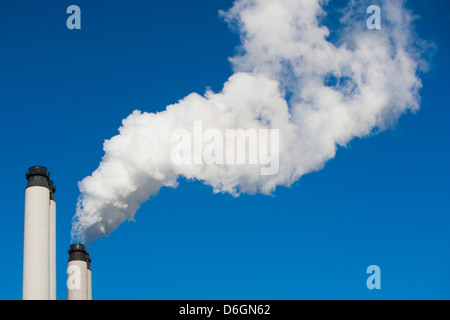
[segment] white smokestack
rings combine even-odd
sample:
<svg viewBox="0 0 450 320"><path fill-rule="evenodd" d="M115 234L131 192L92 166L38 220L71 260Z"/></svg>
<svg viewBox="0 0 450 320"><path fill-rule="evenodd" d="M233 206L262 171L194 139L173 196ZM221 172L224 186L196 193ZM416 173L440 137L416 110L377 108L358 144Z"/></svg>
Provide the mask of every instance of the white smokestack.
<svg viewBox="0 0 450 320"><path fill-rule="evenodd" d="M214 192L230 193L237 196L241 193L272 193L277 186L290 186L305 174L321 169L327 161L335 156L338 146L345 146L354 138L368 136L396 122L402 113L419 109L419 90L422 85L417 73L422 62L416 51L420 43L414 33L412 14L404 8L404 1L381 1L382 13L382 30L369 30L366 25L368 1L351 1L343 13L340 26L336 26L336 41L329 41L330 32L323 23L325 0L238 0L230 10L222 13L228 23L240 31L242 43L241 54L231 59L235 71L218 94L208 90L204 96L194 93L156 114L134 111L123 123L118 135L104 143L105 154L98 169L78 184L81 192L73 222L72 241L92 241L108 235L124 221L132 221L140 205L163 187L176 187L179 176L202 181L212 187ZM227 129L279 130L278 169L275 175L260 175L262 165L239 165L207 161L201 147L219 146L211 142L213 137L210 129L218 130L225 137ZM172 135L180 129L193 137L193 164L180 164L173 160L174 143Z"/></svg>
<svg viewBox="0 0 450 320"><path fill-rule="evenodd" d="M67 293L67 300L88 300L89 294L88 267L88 262L87 253L83 244L70 244L69 257L67 272L68 276L67 285L68 290Z"/></svg>
<svg viewBox="0 0 450 320"><path fill-rule="evenodd" d="M25 193L25 210L24 233L23 279L23 300L48 300L50 297L50 288L49 284L50 270L50 261L49 254L50 250L49 239L49 225L50 203L49 180L49 173L45 167L35 166L29 169L26 175L28 183Z"/></svg>
<svg viewBox="0 0 450 320"><path fill-rule="evenodd" d="M87 271L87 300L92 300L92 270L90 265L91 261L91 260L88 253L86 253Z"/></svg>
<svg viewBox="0 0 450 320"><path fill-rule="evenodd" d="M50 300L56 300L56 203L55 196L56 188L53 181L50 180L49 183L50 196L49 219L49 271L50 275L49 282L49 290L50 290L49 294Z"/></svg>

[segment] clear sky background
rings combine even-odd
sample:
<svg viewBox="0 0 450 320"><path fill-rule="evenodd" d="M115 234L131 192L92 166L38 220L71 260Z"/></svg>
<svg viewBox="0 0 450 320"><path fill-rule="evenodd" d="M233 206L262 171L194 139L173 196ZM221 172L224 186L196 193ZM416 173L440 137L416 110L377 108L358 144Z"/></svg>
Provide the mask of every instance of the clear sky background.
<svg viewBox="0 0 450 320"><path fill-rule="evenodd" d="M320 171L305 176L291 188L278 188L273 196L243 195L237 199L229 195L213 195L211 188L200 183L182 181L177 189L163 189L137 212L135 222L122 224L110 237L101 239L89 248L92 259L94 299L450 299L450 150L449 59L450 4L447 0L417 1L407 4L420 17L416 22L417 34L435 44L429 72L423 75L422 104L419 112L402 116L396 126L371 138L353 141ZM32 165L48 166L57 188L57 263L58 299L66 299L66 270L71 224L79 192L77 183L97 168L103 154L102 143L116 134L122 120L134 110L158 112L192 92L203 94L208 86L218 93L232 72L228 58L234 55L240 37L219 17L218 10L231 8L232 1L13 1L1 0L0 5L0 113L1 165L2 171L0 240L2 244L0 299L22 299L22 279L25 172ZM82 30L68 30L66 8L72 4L80 5L82 13ZM374 264L381 268L381 290L368 290L366 268ZM343 2L331 0L330 8Z"/></svg>

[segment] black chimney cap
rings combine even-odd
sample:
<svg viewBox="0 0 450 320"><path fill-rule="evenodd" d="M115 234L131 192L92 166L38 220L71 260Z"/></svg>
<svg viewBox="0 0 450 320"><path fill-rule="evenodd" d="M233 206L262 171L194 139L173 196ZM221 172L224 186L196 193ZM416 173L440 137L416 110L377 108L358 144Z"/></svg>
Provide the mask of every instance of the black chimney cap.
<svg viewBox="0 0 450 320"><path fill-rule="evenodd" d="M83 244L78 243L76 244L71 244L68 252L69 254L69 261L76 261L74 260L82 261L86 261L86 257L87 253L85 249L85 245Z"/></svg>
<svg viewBox="0 0 450 320"><path fill-rule="evenodd" d="M46 167L40 166L33 166L29 168L26 174L26 178L28 179L32 176L39 175L49 178L50 177L50 173L47 169Z"/></svg>
<svg viewBox="0 0 450 320"><path fill-rule="evenodd" d="M47 169L46 167L40 166L31 166L26 173L26 178L28 181L27 188L29 187L36 186L40 186L48 188L49 187L49 183L50 173Z"/></svg>
<svg viewBox="0 0 450 320"><path fill-rule="evenodd" d="M71 244L70 246L69 253L73 251L81 251L85 252L85 245L80 243L75 243L77 244Z"/></svg>

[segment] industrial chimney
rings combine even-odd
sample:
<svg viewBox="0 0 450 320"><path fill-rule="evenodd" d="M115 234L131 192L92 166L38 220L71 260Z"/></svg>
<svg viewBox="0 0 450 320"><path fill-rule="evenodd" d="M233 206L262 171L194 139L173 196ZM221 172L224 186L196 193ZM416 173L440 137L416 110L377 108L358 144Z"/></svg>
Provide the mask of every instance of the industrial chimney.
<svg viewBox="0 0 450 320"><path fill-rule="evenodd" d="M34 166L27 171L26 176L28 182L25 193L24 245L23 266L23 300L48 300L50 297L50 287L49 283L50 275L50 239L49 234L50 230L50 210L49 173L46 167Z"/></svg>
<svg viewBox="0 0 450 320"><path fill-rule="evenodd" d="M49 180L50 199L49 220L49 270L50 274L49 283L49 296L50 300L56 300L56 205L55 196L56 188L53 181Z"/></svg>
<svg viewBox="0 0 450 320"><path fill-rule="evenodd" d="M83 244L71 244L68 252L69 254L69 258L67 271L68 277L67 281L68 295L68 300L91 300L92 298L91 276L90 261L89 254L87 253Z"/></svg>
<svg viewBox="0 0 450 320"><path fill-rule="evenodd" d="M89 253L86 253L87 271L87 300L92 300L92 274L91 265L90 267L91 260L89 256Z"/></svg>

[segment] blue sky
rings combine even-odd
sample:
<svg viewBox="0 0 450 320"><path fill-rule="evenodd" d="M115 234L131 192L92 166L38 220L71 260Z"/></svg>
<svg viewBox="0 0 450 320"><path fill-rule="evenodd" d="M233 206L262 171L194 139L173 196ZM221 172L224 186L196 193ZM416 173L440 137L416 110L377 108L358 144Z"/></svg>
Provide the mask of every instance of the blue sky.
<svg viewBox="0 0 450 320"><path fill-rule="evenodd" d="M111 236L91 245L94 299L450 299L450 170L448 80L450 5L442 1L409 1L408 6L420 17L416 22L418 35L436 45L429 71L421 77L423 82L421 110L402 116L396 126L371 138L353 141L320 171L305 176L291 188L278 188L273 196L243 195L238 198L223 194L213 195L211 188L197 182L182 181L177 189L164 189L136 212L136 222L122 224ZM57 219L58 299L66 299L66 265L71 225L79 192L77 183L97 168L103 154L103 142L116 134L122 120L134 110L158 112L192 92L203 94L208 86L217 92L232 73L228 58L235 55L240 35L230 30L217 11L231 7L233 1L132 1L75 1L62 1L1 1L0 6L0 104L3 181L2 185L3 221L0 225L0 238L3 244L1 272L8 275L0 283L0 299L21 299L25 172L31 165L44 165L50 169L57 188ZM80 5L82 13L82 30L68 30L66 8L72 4ZM381 267L381 290L368 290L366 268L374 264Z"/></svg>

